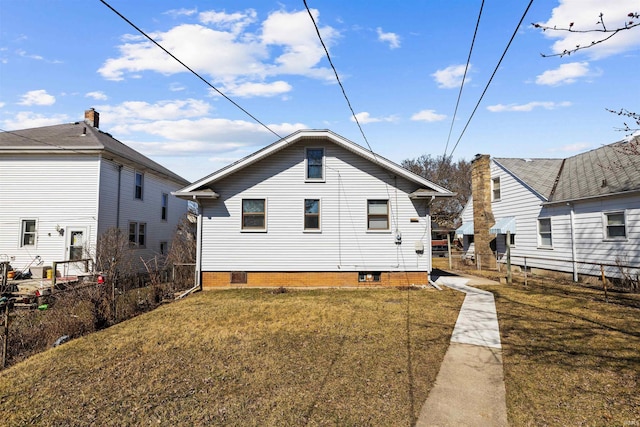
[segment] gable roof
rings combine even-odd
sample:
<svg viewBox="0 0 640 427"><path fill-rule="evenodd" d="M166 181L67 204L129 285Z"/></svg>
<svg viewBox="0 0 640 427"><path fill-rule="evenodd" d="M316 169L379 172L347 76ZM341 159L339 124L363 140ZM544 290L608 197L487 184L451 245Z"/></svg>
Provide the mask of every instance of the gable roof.
<svg viewBox="0 0 640 427"><path fill-rule="evenodd" d="M114 138L109 134L103 132L84 122L73 123L10 131L0 132L0 153L55 153L72 152L84 154L105 154L113 156L121 161L126 161L136 164L142 169L147 169L153 171L182 185L186 185L190 182Z"/></svg>
<svg viewBox="0 0 640 427"><path fill-rule="evenodd" d="M454 193L429 181L391 161L386 159L343 137L329 130L299 130L286 137L267 146L262 149L215 172L174 193L177 196L190 197L196 193L200 194L210 185L290 146L300 141L319 140L331 142L379 165L383 168L397 175L405 178L423 187L420 191L413 192L413 197L417 198L424 197L452 197Z"/></svg>
<svg viewBox="0 0 640 427"><path fill-rule="evenodd" d="M545 198L548 203L558 203L631 192L640 191L640 135L627 141L621 141L600 147L596 149L564 159L529 159L497 158L493 160L528 186Z"/></svg>

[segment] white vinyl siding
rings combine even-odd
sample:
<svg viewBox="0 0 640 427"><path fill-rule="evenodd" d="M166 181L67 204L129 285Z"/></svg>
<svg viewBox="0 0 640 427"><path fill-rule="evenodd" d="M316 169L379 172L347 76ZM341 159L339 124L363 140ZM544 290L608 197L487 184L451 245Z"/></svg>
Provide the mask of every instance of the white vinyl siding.
<svg viewBox="0 0 640 427"><path fill-rule="evenodd" d="M423 240L425 247L430 244L425 232L429 219L425 219L427 210L425 201L412 201L407 195L417 189L417 184L393 176L376 164L334 144L321 145L315 141L297 143L257 163L213 184L212 188L221 195L217 200L203 201L202 252L202 271L337 271L427 271L431 268L429 256L416 256L414 242ZM390 208L389 225L399 224L404 243L396 246L394 234L367 232L367 200L388 200ZM267 213L268 233L246 233L241 230L242 199L267 197L268 201ZM320 185L305 181L305 146L325 148L325 182ZM321 199L321 233L304 231L303 199ZM420 217L419 222L410 222L414 217Z"/></svg>

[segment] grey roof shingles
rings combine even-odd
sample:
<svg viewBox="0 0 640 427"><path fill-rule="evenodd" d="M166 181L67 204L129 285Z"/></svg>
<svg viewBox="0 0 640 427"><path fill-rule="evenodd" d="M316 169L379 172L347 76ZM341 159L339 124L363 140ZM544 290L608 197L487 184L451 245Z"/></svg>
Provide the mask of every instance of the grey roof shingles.
<svg viewBox="0 0 640 427"><path fill-rule="evenodd" d="M182 185L186 185L190 183L175 173L145 156L114 138L110 135L99 130L84 122L72 123L11 131L0 132L0 152L7 151L29 153L46 151L65 152L105 152L127 160L166 177Z"/></svg>
<svg viewBox="0 0 640 427"><path fill-rule="evenodd" d="M497 158L493 159L527 185L551 202L576 200L640 190L640 137L636 137L628 141L621 141L564 159L529 159Z"/></svg>

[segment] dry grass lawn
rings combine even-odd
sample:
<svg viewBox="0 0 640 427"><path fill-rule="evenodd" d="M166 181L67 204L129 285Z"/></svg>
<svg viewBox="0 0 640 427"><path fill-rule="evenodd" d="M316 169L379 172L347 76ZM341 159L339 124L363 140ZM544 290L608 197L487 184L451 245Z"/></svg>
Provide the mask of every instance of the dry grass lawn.
<svg viewBox="0 0 640 427"><path fill-rule="evenodd" d="M0 409L3 425L226 425L235 426L338 425L412 426L434 381L447 348L463 295L450 290L440 291L380 290L311 290L280 293L264 290L236 290L204 292L35 356L0 373Z"/></svg>
<svg viewBox="0 0 640 427"><path fill-rule="evenodd" d="M566 426L570 425L609 426L640 426L640 310L633 301L640 301L640 295L610 293L610 303L605 303L602 291L572 284L561 284L538 279L526 288L521 285L493 287L489 289L495 294L502 339L509 422L515 426Z"/></svg>

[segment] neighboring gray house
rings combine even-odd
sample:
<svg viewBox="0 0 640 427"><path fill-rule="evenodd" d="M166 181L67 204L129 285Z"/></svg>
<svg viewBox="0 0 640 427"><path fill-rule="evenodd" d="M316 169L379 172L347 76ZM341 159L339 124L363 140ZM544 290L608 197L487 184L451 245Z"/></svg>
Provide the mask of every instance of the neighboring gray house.
<svg viewBox="0 0 640 427"><path fill-rule="evenodd" d="M137 248L136 255L146 258L167 251L176 225L187 210L187 202L173 197L170 193L188 184L186 180L99 130L99 113L92 109L85 111L85 121L52 126L4 132L0 133L0 261L9 260L14 269L19 270L38 265L50 266L54 262L84 258L94 254L98 237L109 228L116 226L128 234L132 246ZM62 275L77 273L81 266L64 264Z"/></svg>
<svg viewBox="0 0 640 427"><path fill-rule="evenodd" d="M392 285L427 284L431 267L430 203L437 197L451 197L453 193L328 130L306 130L297 132L174 193L179 197L197 201L200 207L197 259L198 279L204 287L237 285L244 286L352 286L366 284Z"/></svg>
<svg viewBox="0 0 640 427"><path fill-rule="evenodd" d="M495 235L495 249L501 258L506 250L506 233L511 231L511 263L522 266L526 256L526 266L572 273L575 281L579 274L600 275L600 263L614 265L620 263L640 268L640 136L628 141L622 141L564 159L533 159L491 158L490 165L491 212L495 221L489 225L491 235ZM465 236L464 245L466 250L478 231L474 219L474 204L471 200L462 212L462 225L456 233ZM608 276L619 277L618 267L610 266L605 268Z"/></svg>

